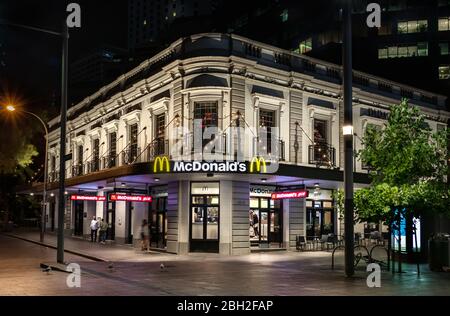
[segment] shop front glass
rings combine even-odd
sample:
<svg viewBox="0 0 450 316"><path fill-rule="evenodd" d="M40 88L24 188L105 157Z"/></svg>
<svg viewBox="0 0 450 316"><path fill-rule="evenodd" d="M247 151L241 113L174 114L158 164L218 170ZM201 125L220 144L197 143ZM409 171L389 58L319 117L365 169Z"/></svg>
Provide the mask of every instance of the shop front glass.
<svg viewBox="0 0 450 316"><path fill-rule="evenodd" d="M335 214L333 206L333 202L328 200L307 200L306 205L306 235L307 239L320 239L324 235L335 234Z"/></svg>
<svg viewBox="0 0 450 316"><path fill-rule="evenodd" d="M270 199L270 195L274 191L275 187L268 187L252 186L250 189L250 203L249 220L249 235L251 246L272 247L281 247L282 241L282 213L281 200L274 200Z"/></svg>

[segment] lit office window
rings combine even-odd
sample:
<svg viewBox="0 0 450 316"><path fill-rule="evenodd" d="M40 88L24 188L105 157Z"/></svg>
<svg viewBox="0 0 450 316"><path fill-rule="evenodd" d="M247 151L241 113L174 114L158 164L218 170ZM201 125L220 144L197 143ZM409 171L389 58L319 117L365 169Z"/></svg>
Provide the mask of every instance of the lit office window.
<svg viewBox="0 0 450 316"><path fill-rule="evenodd" d="M309 38L304 41L300 42L300 46L299 44L300 50L300 54L304 54L312 50L312 38Z"/></svg>
<svg viewBox="0 0 450 316"><path fill-rule="evenodd" d="M450 28L449 29L450 22L449 24L450 17L445 17L443 18L439 18L438 25L438 30L441 31L448 31Z"/></svg>
<svg viewBox="0 0 450 316"><path fill-rule="evenodd" d="M428 56L428 43L426 42L421 42L417 44L418 52L418 56Z"/></svg>
<svg viewBox="0 0 450 316"><path fill-rule="evenodd" d="M443 66L439 66L439 79L441 80L445 80L450 79L450 65L441 65Z"/></svg>
<svg viewBox="0 0 450 316"><path fill-rule="evenodd" d="M449 55L449 43L447 42L443 42L445 43L439 43L440 53L440 55Z"/></svg>
<svg viewBox="0 0 450 316"><path fill-rule="evenodd" d="M378 50L378 59L387 59L388 57L388 49L386 48L382 48Z"/></svg>
<svg viewBox="0 0 450 316"><path fill-rule="evenodd" d="M388 48L388 57L390 58L394 58L398 57L398 47L396 46L392 46Z"/></svg>
<svg viewBox="0 0 450 316"><path fill-rule="evenodd" d="M288 19L288 10L286 9L284 9L280 15L282 22L286 22Z"/></svg>
<svg viewBox="0 0 450 316"><path fill-rule="evenodd" d="M414 20L412 21L406 21L398 22L397 27L398 33L401 34L409 33L426 32L428 29L428 21L426 20Z"/></svg>

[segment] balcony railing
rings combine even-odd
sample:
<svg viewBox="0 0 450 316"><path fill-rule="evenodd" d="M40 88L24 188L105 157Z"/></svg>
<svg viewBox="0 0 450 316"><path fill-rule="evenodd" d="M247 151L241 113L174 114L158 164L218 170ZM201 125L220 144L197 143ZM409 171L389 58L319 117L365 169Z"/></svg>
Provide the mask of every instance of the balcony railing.
<svg viewBox="0 0 450 316"><path fill-rule="evenodd" d="M72 177L79 176L83 175L84 168L82 163L76 163L72 165Z"/></svg>
<svg viewBox="0 0 450 316"><path fill-rule="evenodd" d="M127 149L122 152L122 165L126 164L130 164L135 162L141 152L139 147L132 145Z"/></svg>
<svg viewBox="0 0 450 316"><path fill-rule="evenodd" d="M55 182L59 180L59 171L51 171L48 173L47 182L52 183L50 182Z"/></svg>
<svg viewBox="0 0 450 316"><path fill-rule="evenodd" d="M102 168L102 169L106 169L116 167L117 165L117 154L110 154L101 158Z"/></svg>
<svg viewBox="0 0 450 316"><path fill-rule="evenodd" d="M313 145L309 145L309 164L313 164L319 167L325 167L332 168L336 165L335 156L335 148L330 145L326 143L318 143Z"/></svg>
<svg viewBox="0 0 450 316"><path fill-rule="evenodd" d="M85 171L86 173L95 172L100 170L100 159L98 158L99 159L94 159L90 161L85 164Z"/></svg>
<svg viewBox="0 0 450 316"><path fill-rule="evenodd" d="M277 140L274 145L271 141L269 145L269 140L265 141L264 141L259 137L254 137L253 140L253 156L257 156L262 155L272 156L276 157L279 161L285 161L285 144L284 140L280 139ZM275 145L274 147L272 146Z"/></svg>

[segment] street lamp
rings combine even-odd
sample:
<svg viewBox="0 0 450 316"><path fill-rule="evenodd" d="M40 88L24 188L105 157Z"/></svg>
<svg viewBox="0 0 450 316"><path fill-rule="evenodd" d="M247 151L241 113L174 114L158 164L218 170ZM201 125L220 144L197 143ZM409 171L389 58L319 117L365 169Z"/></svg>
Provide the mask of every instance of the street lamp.
<svg viewBox="0 0 450 316"><path fill-rule="evenodd" d="M45 133L46 144L45 146L44 179L43 195L41 219L40 242L44 242L45 226L45 218L47 201L46 197L47 189L47 183L48 161L48 141L49 135L47 126L45 122L37 115L31 112L21 109L18 111L35 117L41 123L44 129ZM5 107L7 111L12 112L16 112L16 106L10 104Z"/></svg>
<svg viewBox="0 0 450 316"><path fill-rule="evenodd" d="M353 117L352 113L353 109L352 104L353 100L352 93L352 78L353 74L352 67L352 23L351 19L352 15L352 0L344 0L342 21L343 19L343 57L342 61L343 67L343 86L344 108L344 125L343 129L344 147L344 196L345 200L344 204L345 248L345 273L348 278L354 275L354 232L353 187Z"/></svg>
<svg viewBox="0 0 450 316"><path fill-rule="evenodd" d="M61 64L62 68L61 75L61 96L60 131L60 159L59 163L60 167L59 178L59 194L58 217L57 255L57 263L64 263L64 230L65 190L65 166L66 156L65 152L66 148L66 128L67 106L67 92L68 70L68 38L69 40L68 26L66 21L63 22L63 28L61 32L57 32L40 28L33 27L25 25L13 23L0 19L0 25L4 25L21 28L48 34L56 36L60 38L62 43L62 60Z"/></svg>

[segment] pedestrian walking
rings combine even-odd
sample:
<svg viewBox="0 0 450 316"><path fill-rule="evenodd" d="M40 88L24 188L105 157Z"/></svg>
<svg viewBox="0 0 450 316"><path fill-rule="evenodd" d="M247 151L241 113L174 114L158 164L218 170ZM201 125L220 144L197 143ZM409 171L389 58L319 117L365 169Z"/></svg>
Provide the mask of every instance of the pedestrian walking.
<svg viewBox="0 0 450 316"><path fill-rule="evenodd" d="M96 219L94 215L93 217L90 224L91 234L91 242L96 242L97 238L97 231L99 227L99 223L97 219Z"/></svg>

